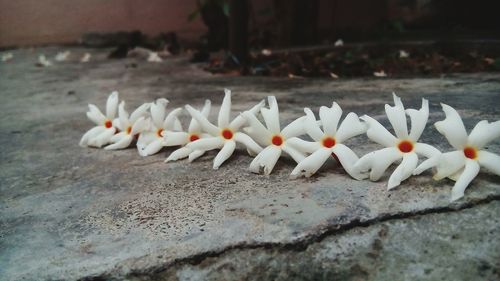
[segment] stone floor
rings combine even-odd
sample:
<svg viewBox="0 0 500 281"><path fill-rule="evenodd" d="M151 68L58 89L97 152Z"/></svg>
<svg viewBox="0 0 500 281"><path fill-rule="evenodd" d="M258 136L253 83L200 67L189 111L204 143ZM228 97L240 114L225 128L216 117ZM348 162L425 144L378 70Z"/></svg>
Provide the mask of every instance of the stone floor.
<svg viewBox="0 0 500 281"><path fill-rule="evenodd" d="M481 119L500 120L500 76L496 74L455 75L441 78L395 79L287 79L213 76L186 62L187 58L173 58L158 64L132 59L111 61L105 59L105 50L72 49L73 59L47 68L34 67L34 63L41 52L52 58L59 48L13 51L14 60L0 64L0 280L122 280L306 280L500 280L500 178L483 170L466 191L464 199L449 203L452 180L433 181L430 172L409 179L396 189L386 191L387 172L380 182L354 181L332 160L315 176L309 179L290 180L288 176L295 164L289 159L280 160L271 176L254 175L246 171L251 160L242 149L217 171L212 170L213 151L190 165L186 160L167 164L162 162L172 149L166 149L157 155L142 159L133 148L115 152L79 147L78 142L82 134L93 125L85 117L88 102L103 108L109 91L118 90L130 107L165 96L171 101L170 108L186 104L201 105L204 99L211 98L214 105L211 118L215 118L225 86L233 90L233 114L240 112L270 94L278 96L283 124L302 115L305 105L316 109L337 100L345 112L367 113L388 125L382 105L392 102L391 92L396 91L407 107L419 107L422 96L430 100L430 122L421 140L434 144L444 152L451 148L430 124L444 118L438 103L445 102L460 111L469 130ZM359 156L379 147L360 135L348 143ZM86 51L94 53L91 62L83 64L76 61ZM500 152L499 141L488 146L490 151Z"/></svg>

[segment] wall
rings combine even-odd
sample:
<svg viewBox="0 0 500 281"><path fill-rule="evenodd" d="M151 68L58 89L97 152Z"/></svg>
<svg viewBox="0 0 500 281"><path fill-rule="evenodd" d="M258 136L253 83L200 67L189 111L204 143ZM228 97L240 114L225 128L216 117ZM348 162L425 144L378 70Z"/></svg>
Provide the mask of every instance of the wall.
<svg viewBox="0 0 500 281"><path fill-rule="evenodd" d="M18 46L53 43L69 43L76 42L83 33L96 31L103 32L125 31L140 30L148 34L156 34L161 32L176 31L180 38L195 39L205 32L205 27L199 18L192 23L186 20L188 14L196 9L196 0L149 0L145 1L135 0L0 0L0 46Z"/></svg>

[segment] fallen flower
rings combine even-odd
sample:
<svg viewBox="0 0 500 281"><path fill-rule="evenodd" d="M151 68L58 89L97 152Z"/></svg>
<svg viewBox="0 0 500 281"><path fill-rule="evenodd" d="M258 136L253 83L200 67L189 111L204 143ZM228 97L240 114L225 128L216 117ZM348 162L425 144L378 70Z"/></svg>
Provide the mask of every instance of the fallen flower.
<svg viewBox="0 0 500 281"><path fill-rule="evenodd" d="M81 63L85 63L90 61L91 55L90 53L85 53L80 60Z"/></svg>
<svg viewBox="0 0 500 281"><path fill-rule="evenodd" d="M446 116L445 120L434 123L436 128L448 141L456 150L451 152L444 153L439 155L436 164L437 172L434 176L434 179L439 180L448 177L456 180L451 193L451 201L457 200L464 196L464 191L470 183L477 175L481 166L500 176L500 156L483 149L487 144L500 137L500 121L490 123L485 120L479 121L468 136L462 120L460 116L454 108L445 104L441 104Z"/></svg>
<svg viewBox="0 0 500 281"><path fill-rule="evenodd" d="M334 46L336 47L340 47L344 45L344 43L342 39L337 39L339 40L335 41Z"/></svg>
<svg viewBox="0 0 500 281"><path fill-rule="evenodd" d="M252 173L261 173L261 168L265 174L269 175L272 171L283 150L290 155L297 163L301 161L305 158L305 152L298 150L288 144L288 139L301 135L305 133L304 126L304 116L292 122L281 130L280 125L278 105L275 96L268 96L269 109L265 108L261 108L261 113L266 123L266 127L257 119L254 113L247 111L242 113L249 125L249 134L261 145L266 146L254 159L251 163L249 168Z"/></svg>
<svg viewBox="0 0 500 281"><path fill-rule="evenodd" d="M205 132L211 135L211 137L203 138L187 144L186 146L191 149L205 151L217 149L221 149L214 160L213 168L217 169L231 156L234 151L236 146L236 141L246 146L249 151L256 154L263 150L262 148L246 134L238 131L247 122L243 116L237 116L233 121L229 122L231 107L231 91L225 88L225 96L221 105L218 117L218 126L212 125L203 114L187 104L186 108L190 115L198 121ZM262 101L248 111L255 114L264 106L264 101Z"/></svg>
<svg viewBox="0 0 500 281"><path fill-rule="evenodd" d="M7 54L2 54L1 60L2 62L6 62L12 59L13 59L13 54L11 53L5 53Z"/></svg>
<svg viewBox="0 0 500 281"><path fill-rule="evenodd" d="M384 70L379 70L381 71L375 72L372 74L376 77L387 77L387 75Z"/></svg>
<svg viewBox="0 0 500 281"><path fill-rule="evenodd" d="M122 101L119 106L118 113L118 119L114 119L113 125L121 131L110 138L111 144L105 147L104 149L109 150L123 149L128 147L132 142L135 137L144 130L147 129L148 123L148 119L146 119L147 111L151 105L150 103L146 103L140 106L129 115L125 108L125 103L126 102Z"/></svg>
<svg viewBox="0 0 500 281"><path fill-rule="evenodd" d="M170 132L172 131L163 132L164 142L164 146L177 146L179 145L184 146L174 151L169 155L165 161L166 162L174 161L188 157L190 163L205 153L205 150L194 150L185 146L188 143L204 138L211 136L202 132L202 129L198 121L194 118L192 118L188 128L187 132ZM201 112L201 113L206 119L210 113L211 104L210 100L206 100Z"/></svg>
<svg viewBox="0 0 500 281"><path fill-rule="evenodd" d="M148 128L145 128L139 135L137 143L137 147L138 151L141 156L147 156L155 154L160 151L164 144L164 132L178 130L182 130L182 127L177 117L182 111L182 108L176 108L167 115L166 108L169 102L167 99L161 98L156 100L156 102L151 104L150 109L152 122Z"/></svg>
<svg viewBox="0 0 500 281"><path fill-rule="evenodd" d="M54 59L59 62L66 61L70 54L70 51L64 51L66 52L61 52L57 53Z"/></svg>
<svg viewBox="0 0 500 281"><path fill-rule="evenodd" d="M161 57L159 57L158 53L154 52L150 52L147 59L148 62L161 62L163 61Z"/></svg>
<svg viewBox="0 0 500 281"><path fill-rule="evenodd" d="M426 126L429 112L427 99L422 99L422 105L420 110L410 109L406 109L406 114L410 116L411 122L411 130L409 135L408 132L404 107L400 98L393 93L393 97L395 106L385 105L386 114L395 132L396 138L391 134L376 120L366 115L359 117L368 124L367 136L373 141L387 148L381 149L364 155L353 167L362 173L370 169L370 178L373 182L379 179L390 165L400 159L402 159L401 163L394 171L390 177L388 183L388 190L398 186L404 180L410 177L417 166L419 154L429 158L441 153L431 145L417 142Z"/></svg>
<svg viewBox="0 0 500 281"><path fill-rule="evenodd" d="M44 67L52 66L52 62L47 59L46 60L45 54L44 56L43 54L39 56L38 61L35 66Z"/></svg>
<svg viewBox="0 0 500 281"><path fill-rule="evenodd" d="M409 53L403 50L399 50L399 57L402 58L407 58L409 57Z"/></svg>
<svg viewBox="0 0 500 281"><path fill-rule="evenodd" d="M304 125L308 134L315 142L309 142L299 139L291 140L292 144L298 147L303 147L304 150L309 149L313 153L299 163L291 173L291 177L294 178L301 176L309 177L315 173L327 160L332 154L336 156L338 160L348 174L354 178L360 180L367 177L354 169L354 164L358 161L358 157L350 148L343 144L343 142L353 137L357 136L366 132L366 126L361 122L356 114L351 112L344 119L342 123L338 126L342 114L342 110L338 104L334 102L331 108L321 106L319 113L323 130L321 130L312 111L308 108L304 109L306 116L306 122Z"/></svg>
<svg viewBox="0 0 500 281"><path fill-rule="evenodd" d="M117 108L118 104L119 95L117 91L113 91L109 96L107 100L106 107L106 115L102 114L102 113L95 105L91 104L88 105L89 109L87 113L87 117L97 125L85 133L81 139L79 145L83 147L90 146L97 147L101 147L104 145L109 143L111 138L115 133L116 129L113 125L113 121L116 115Z"/></svg>

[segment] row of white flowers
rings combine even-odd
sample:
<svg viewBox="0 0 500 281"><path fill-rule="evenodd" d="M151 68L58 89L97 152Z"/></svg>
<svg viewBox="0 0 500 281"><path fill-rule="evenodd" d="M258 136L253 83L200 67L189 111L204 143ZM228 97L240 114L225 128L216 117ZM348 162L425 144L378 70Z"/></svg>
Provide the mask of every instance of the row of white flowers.
<svg viewBox="0 0 500 281"><path fill-rule="evenodd" d="M95 105L89 104L88 118L97 125L85 133L80 142L80 146L103 147L108 150L128 148L136 138L138 153L145 157L156 153L166 146L181 146L169 155L165 162L188 158L190 162L203 155L206 151L220 149L213 162L213 168L217 169L233 154L237 143L243 145L251 156L255 156L248 169L255 173L270 174L283 151L298 163L291 173L292 178L303 176L308 177L316 173L332 154L352 178L359 180L369 178L373 181L379 180L390 165L396 162L401 161L388 180L388 189L392 189L411 176L419 174L428 169L434 168L436 181L447 177L456 182L452 190L451 201L463 197L465 189L478 173L481 166L500 176L500 156L484 150L488 143L500 137L500 121L490 123L486 120L480 121L468 135L460 116L454 108L441 103L446 119L435 123L435 127L449 142L456 151L443 153L431 145L418 141L427 124L429 109L428 100L422 99L421 109L405 109L400 98L393 93L394 106L385 105L386 114L395 132L395 137L376 120L366 115L359 117L350 111L341 123L342 108L334 101L331 107L322 106L319 110L319 121L308 107L304 109L305 115L281 128L277 99L269 95L267 108L264 100L239 115L231 121L231 91L226 89L216 125L208 120L211 104L208 99L200 111L187 104L184 109L193 117L186 132L178 118L183 108L176 108L167 114L168 100L161 98L152 103L144 103L130 114L125 110L125 101L119 102L118 92L111 93L106 103L106 114L102 113ZM364 133L373 141L385 147L367 154L360 158L343 142ZM307 141L298 137L308 134L313 141ZM406 115L410 117L411 129L408 133ZM419 156L426 158L418 165ZM258 119L259 111L264 123Z"/></svg>

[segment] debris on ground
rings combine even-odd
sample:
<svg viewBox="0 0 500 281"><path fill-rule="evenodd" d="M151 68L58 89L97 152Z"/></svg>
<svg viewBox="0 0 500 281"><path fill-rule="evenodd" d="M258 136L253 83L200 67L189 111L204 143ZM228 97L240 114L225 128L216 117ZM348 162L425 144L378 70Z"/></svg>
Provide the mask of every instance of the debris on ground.
<svg viewBox="0 0 500 281"><path fill-rule="evenodd" d="M344 43L342 39L338 39L334 44L335 47L340 47L344 46Z"/></svg>

